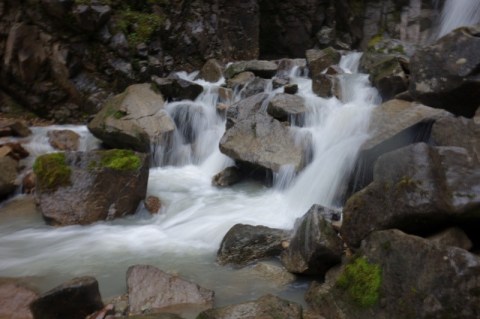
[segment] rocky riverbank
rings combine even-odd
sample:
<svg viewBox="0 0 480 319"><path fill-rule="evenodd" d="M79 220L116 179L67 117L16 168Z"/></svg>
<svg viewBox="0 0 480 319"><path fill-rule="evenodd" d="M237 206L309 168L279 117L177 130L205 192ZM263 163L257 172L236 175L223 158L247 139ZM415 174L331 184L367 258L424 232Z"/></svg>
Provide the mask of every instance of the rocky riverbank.
<svg viewBox="0 0 480 319"><path fill-rule="evenodd" d="M22 138L31 135L29 127L11 118L0 123L1 138L19 141L0 145L0 197L7 198L22 186L24 193L34 193L36 205L46 223L56 226L83 225L106 222L136 213L139 206L154 202L152 211L159 212L160 200L146 196L150 165L178 165L187 155L193 158L202 154L200 141L211 111L225 127L217 148L230 159L231 166L215 174L212 184L225 188L251 178L269 186L287 171L294 177L306 171L316 155L313 135L292 133L309 125L308 118L314 112L300 93L291 70L308 75L312 95L349 103L348 80L354 76L338 65L351 48L364 48L359 67L378 91L382 103L372 110L367 137L358 152L358 157L333 197L344 209L313 205L289 230L237 223L227 232L218 248L217 263L235 268L252 267L280 285L289 285L298 275L309 280L305 306L271 295L236 305L215 307L215 292L150 265L131 265L126 274L126 294L110 300L102 300L95 277L74 278L42 294L25 278L0 280L0 318L178 318L178 313L192 308L196 318L475 318L480 316L480 265L478 228L480 224L480 90L479 25L457 29L431 44L418 46L425 32L403 10L401 17L383 13L386 37L367 37L378 25L372 22L381 8L396 12L407 5L390 2L306 1L297 6L251 1L226 5L161 1L123 5L115 1L31 1L29 8L8 0L0 9L7 32L3 37L5 69L1 69L3 95L13 96L23 107L57 121L81 120L93 112L87 129L102 142L103 149L79 152L76 132L65 130L52 130L48 138L56 151L33 159L22 146ZM209 111L190 103L204 94L204 87L194 82L198 78L207 88L217 82L218 97ZM301 23L309 27L304 34L295 32L295 42L284 28ZM412 22L406 34L391 26L399 19ZM187 76L169 71L202 67L198 74ZM61 35L54 33L50 24L65 25L67 16L69 25ZM409 14L432 10L431 4L413 8L411 1ZM81 62L80 57L93 52L106 58ZM276 259L277 265L263 264L262 260ZM89 37L70 37L80 31ZM273 59L256 60L259 54ZM277 29L285 31L277 40ZM292 57L276 59L276 54Z"/></svg>

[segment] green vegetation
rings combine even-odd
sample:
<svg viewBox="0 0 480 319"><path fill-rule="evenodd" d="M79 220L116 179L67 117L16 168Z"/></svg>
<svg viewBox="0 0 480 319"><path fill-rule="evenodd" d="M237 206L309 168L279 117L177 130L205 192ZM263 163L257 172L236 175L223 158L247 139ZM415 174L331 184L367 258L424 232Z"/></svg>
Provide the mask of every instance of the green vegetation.
<svg viewBox="0 0 480 319"><path fill-rule="evenodd" d="M89 169L95 169L99 167L104 167L109 168L114 170L125 171L133 171L139 169L141 165L141 161L140 157L130 150L111 149L113 150L101 151L100 153L101 157L100 162L92 161L89 165Z"/></svg>
<svg viewBox="0 0 480 319"><path fill-rule="evenodd" d="M377 303L379 296L379 292L382 280L381 269L379 265L373 264L368 262L365 257L359 257L345 267L345 269L338 279L336 284L340 288L346 291L350 298L359 306L364 308L372 306Z"/></svg>
<svg viewBox="0 0 480 319"><path fill-rule="evenodd" d="M64 153L53 153L49 154L43 155L37 158L33 166L33 169L35 173L37 178L37 182L38 186L42 189L50 190L54 190L61 186L65 186L70 185L70 181L71 169L66 163L66 158Z"/></svg>
<svg viewBox="0 0 480 319"><path fill-rule="evenodd" d="M132 48L141 43L147 42L155 31L162 25L164 18L156 14L137 11L128 8L119 12L116 18L118 29L126 35L129 43Z"/></svg>

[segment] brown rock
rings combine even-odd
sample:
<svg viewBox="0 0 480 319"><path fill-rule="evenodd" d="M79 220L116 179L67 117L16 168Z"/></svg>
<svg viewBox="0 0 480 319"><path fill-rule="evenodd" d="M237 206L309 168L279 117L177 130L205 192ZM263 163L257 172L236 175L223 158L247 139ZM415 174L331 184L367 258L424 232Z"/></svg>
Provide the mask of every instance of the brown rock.
<svg viewBox="0 0 480 319"><path fill-rule="evenodd" d="M30 303L37 299L39 295L37 291L25 284L20 279L0 278L0 318L11 319L33 319L33 316L29 308Z"/></svg>
<svg viewBox="0 0 480 319"><path fill-rule="evenodd" d="M80 135L70 130L55 130L51 131L48 131L47 136L48 136L50 145L56 149L60 150L69 151L76 151L78 150Z"/></svg>
<svg viewBox="0 0 480 319"><path fill-rule="evenodd" d="M200 77L206 81L211 82L213 83L218 81L222 78L223 74L223 69L219 62L215 59L209 59L204 65L200 71L199 75L199 79Z"/></svg>
<svg viewBox="0 0 480 319"><path fill-rule="evenodd" d="M29 171L23 178L22 181L22 192L27 194L31 194L34 191L36 183L36 177L33 171Z"/></svg>
<svg viewBox="0 0 480 319"><path fill-rule="evenodd" d="M162 204L159 198L155 196L149 196L144 200L145 207L150 213L155 214L159 212L162 206Z"/></svg>
<svg viewBox="0 0 480 319"><path fill-rule="evenodd" d="M431 236L427 238L432 242L442 246L452 246L461 248L466 250L470 250L473 246L472 242L467 235L463 230L457 227L451 227L441 232Z"/></svg>

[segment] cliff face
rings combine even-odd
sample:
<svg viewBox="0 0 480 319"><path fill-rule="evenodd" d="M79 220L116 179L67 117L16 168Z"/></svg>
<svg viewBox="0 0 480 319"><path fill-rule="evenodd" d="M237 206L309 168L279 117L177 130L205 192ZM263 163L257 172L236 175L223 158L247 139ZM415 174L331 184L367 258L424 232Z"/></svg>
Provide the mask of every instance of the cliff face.
<svg viewBox="0 0 480 319"><path fill-rule="evenodd" d="M83 121L88 114L95 113L106 98L133 83L149 81L152 75L164 76L173 71L198 69L208 58L216 58L224 62L262 58L303 57L306 49L331 46L344 49L364 48L372 37L379 35L417 42L425 38L435 16L430 0L393 1L363 0L302 0L298 1L246 0L221 1L217 0L140 0L132 1L108 0L5 0L0 5L0 85L2 89L0 96L0 111L8 110L6 94L13 97L18 103L41 116L60 122Z"/></svg>

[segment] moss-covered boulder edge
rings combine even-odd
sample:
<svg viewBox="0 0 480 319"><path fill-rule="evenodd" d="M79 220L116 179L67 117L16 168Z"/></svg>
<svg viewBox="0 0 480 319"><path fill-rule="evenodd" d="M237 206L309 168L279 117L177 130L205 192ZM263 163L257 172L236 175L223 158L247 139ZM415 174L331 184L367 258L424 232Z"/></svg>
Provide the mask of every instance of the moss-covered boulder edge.
<svg viewBox="0 0 480 319"><path fill-rule="evenodd" d="M100 160L92 160L89 164L89 169L99 169L106 168L119 171L133 171L138 170L141 166L141 159L134 151L130 150L116 149L101 151L100 154Z"/></svg>
<svg viewBox="0 0 480 319"><path fill-rule="evenodd" d="M67 186L71 184L70 178L72 170L68 165L66 159L65 153L49 153L51 154L40 155L35 161L33 166L33 170L36 175L37 181L37 187L43 190L48 190L53 191L59 187L63 186Z"/></svg>

